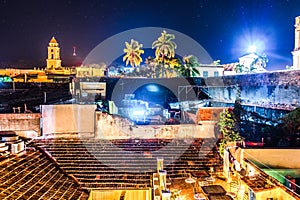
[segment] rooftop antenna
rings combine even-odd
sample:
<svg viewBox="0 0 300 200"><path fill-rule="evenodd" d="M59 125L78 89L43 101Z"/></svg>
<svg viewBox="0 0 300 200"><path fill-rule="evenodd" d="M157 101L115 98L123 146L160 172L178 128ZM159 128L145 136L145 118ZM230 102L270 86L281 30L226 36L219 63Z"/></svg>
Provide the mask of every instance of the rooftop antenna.
<svg viewBox="0 0 300 200"><path fill-rule="evenodd" d="M77 47L73 46L73 56L76 56L76 48Z"/></svg>

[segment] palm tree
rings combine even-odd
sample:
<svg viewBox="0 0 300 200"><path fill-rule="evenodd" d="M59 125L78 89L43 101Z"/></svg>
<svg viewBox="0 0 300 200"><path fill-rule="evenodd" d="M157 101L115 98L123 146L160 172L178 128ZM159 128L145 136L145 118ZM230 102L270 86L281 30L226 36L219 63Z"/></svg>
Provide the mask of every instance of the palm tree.
<svg viewBox="0 0 300 200"><path fill-rule="evenodd" d="M161 35L157 40L152 43L152 49L156 48L155 55L157 60L159 60L159 58L161 58L162 68L162 77L164 77L165 59L166 57L170 59L174 57L175 55L175 50L177 47L176 43L171 40L175 39L175 35L173 34L169 34L164 30L161 34Z"/></svg>
<svg viewBox="0 0 300 200"><path fill-rule="evenodd" d="M221 60L220 62L220 60L215 60L215 62L214 60L212 64L215 65L220 65Z"/></svg>
<svg viewBox="0 0 300 200"><path fill-rule="evenodd" d="M237 73L241 73L247 71L244 66L243 64L239 63L235 65L234 66L233 70Z"/></svg>
<svg viewBox="0 0 300 200"><path fill-rule="evenodd" d="M268 60L267 56L264 54L262 55L260 55L255 59L254 60L250 65L250 71L252 72L261 71L265 71L265 70Z"/></svg>
<svg viewBox="0 0 300 200"><path fill-rule="evenodd" d="M123 50L125 54L123 58L123 61L126 61L126 66L127 66L129 62L132 67L139 66L142 61L141 54L145 53L144 52L144 50L140 49L144 45L137 43L139 42L132 39L131 40L130 44L127 42L125 42L126 48Z"/></svg>
<svg viewBox="0 0 300 200"><path fill-rule="evenodd" d="M200 65L198 61L197 57L196 57L192 55L188 55L190 56L183 57L183 60L184 64L177 67L177 70L180 75L184 77L194 77L200 75L200 73L197 69Z"/></svg>
<svg viewBox="0 0 300 200"><path fill-rule="evenodd" d="M146 58L145 62L148 69L149 77L152 78L157 78L159 77L159 73L157 73L157 72L159 68L157 67L158 65L158 63L156 59L150 56L147 58Z"/></svg>
<svg viewBox="0 0 300 200"><path fill-rule="evenodd" d="M165 69L166 77L176 77L178 76L177 69L179 67L182 65L182 61L178 58L174 57L176 58L170 58L172 59L166 58L165 59L165 67L166 65Z"/></svg>

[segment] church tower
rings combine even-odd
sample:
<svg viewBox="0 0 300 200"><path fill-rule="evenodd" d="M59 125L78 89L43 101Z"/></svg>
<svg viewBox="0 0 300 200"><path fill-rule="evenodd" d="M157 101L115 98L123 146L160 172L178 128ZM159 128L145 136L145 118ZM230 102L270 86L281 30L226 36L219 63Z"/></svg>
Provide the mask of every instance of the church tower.
<svg viewBox="0 0 300 200"><path fill-rule="evenodd" d="M48 58L46 59L47 65L46 69L59 69L61 68L60 51L59 45L55 38L53 36L49 43L48 50Z"/></svg>
<svg viewBox="0 0 300 200"><path fill-rule="evenodd" d="M293 60L293 68L296 69L300 69L300 16L299 16L295 18L295 46L293 52L292 50Z"/></svg>

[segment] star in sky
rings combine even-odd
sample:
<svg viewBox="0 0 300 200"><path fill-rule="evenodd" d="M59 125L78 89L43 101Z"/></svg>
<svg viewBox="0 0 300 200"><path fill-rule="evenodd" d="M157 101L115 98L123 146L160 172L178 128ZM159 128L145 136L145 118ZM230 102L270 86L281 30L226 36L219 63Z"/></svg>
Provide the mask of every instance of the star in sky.
<svg viewBox="0 0 300 200"><path fill-rule="evenodd" d="M236 62L240 56L246 53L248 47L252 42L263 40L264 46L263 52L269 57L269 69L280 69L292 64L292 57L291 52L294 47L294 18L299 15L299 1L295 0L285 1L281 0L277 1L268 0L264 1L256 0L231 0L225 1L219 0L209 1L203 0L175 1L147 0L143 1L131 0L126 1L114 0L104 1L92 0L84 1L60 0L44 1L36 0L26 1L10 0L0 0L0 28L1 32L0 43L0 67L6 67L3 65L18 65L20 59L23 66L45 66L48 43L52 36L56 36L61 48L61 56L64 66L74 65L73 47L76 46L77 55L76 59L84 59L92 49L104 40L123 31L143 27L159 27L172 29L187 35L195 40L204 47L214 60L219 60L223 63Z"/></svg>

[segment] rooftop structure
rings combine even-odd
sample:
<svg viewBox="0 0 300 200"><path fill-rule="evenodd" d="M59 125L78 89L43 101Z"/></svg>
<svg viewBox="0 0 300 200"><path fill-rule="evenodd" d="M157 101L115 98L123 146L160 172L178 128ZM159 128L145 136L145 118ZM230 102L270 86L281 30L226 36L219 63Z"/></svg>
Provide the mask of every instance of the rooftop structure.
<svg viewBox="0 0 300 200"><path fill-rule="evenodd" d="M192 133L182 135L177 131L178 125L162 126L155 125L134 127L130 134L135 134L135 138L131 135L122 135L110 130L116 130L118 125L128 126L116 118L103 113L103 118L100 111L96 116L97 120L104 120L96 130L102 127L108 132L87 137L83 133L75 134L65 132L39 137L26 143L25 151L15 156L11 156L2 162L4 179L0 179L0 192L3 198L18 198L35 199L36 196L47 197L81 199L100 199L150 199L155 196L166 197L164 192L159 195L151 192L156 184L154 174L158 169L157 158L163 158L164 162L165 177L161 177L166 186L162 189L168 189L170 196L177 194L186 198L198 198L212 199L222 195L222 198L231 199L235 197L244 198L255 195L258 199L262 197L293 199L300 199L297 195L287 189L277 181L264 173L243 158L242 154L235 154L231 151L232 158L241 164L241 168L234 168L230 163L230 176L224 172L224 164L228 162L220 158L215 138L204 134L210 129L204 120L216 120L215 117L209 117L209 113L213 116L213 112L207 112L206 108L205 116L201 116L201 125L196 125L199 129L196 134ZM155 137L145 134L151 129L155 133ZM54 123L53 126L64 127L63 125ZM16 176L21 181L13 182ZM218 193L211 193L217 189ZM243 148L238 151L243 153ZM210 121L211 126L215 124ZM244 173L241 169L245 169Z"/></svg>
<svg viewBox="0 0 300 200"><path fill-rule="evenodd" d="M82 190L75 180L65 173L58 167L55 164L52 160L43 153L37 150L25 150L27 151L0 162L1 167L0 174L1 174L0 185L0 198L4 200L7 199L58 199L62 198L67 199L87 199L88 195L87 191Z"/></svg>
<svg viewBox="0 0 300 200"><path fill-rule="evenodd" d="M227 151L221 159L217 144L218 138L214 132L219 114L211 111L215 108L204 109L204 116L199 115L189 115L197 119L202 118L194 124L169 125L155 124L148 126L132 126L126 119L103 112L95 111L94 99L92 95L92 106L81 106L76 104L55 106L51 105L42 106L42 121L34 125L43 129L42 133L24 148L24 142L13 143L9 148L9 142L1 143L2 154L0 186L0 198L5 199L28 199L47 198L62 199L66 198L75 199L136 199L170 199L172 195L172 189L177 190L177 194L185 190L185 195L195 199L219 199L245 198L270 199L275 198L292 200L300 198L295 192L286 188L276 180L266 174L250 162L245 156L246 149L235 145L233 150L241 152L235 155L233 151ZM249 106L256 100L261 100L262 94L273 99L271 104L269 99L262 107L270 106L271 110L280 109L288 111L295 106L276 107L278 103L292 105L291 98L297 99L299 93L287 95L282 95L282 91L297 91L299 71L294 71L293 76L279 73L263 74L252 76L222 77L222 86L213 84L218 83L216 77L206 78L206 84L213 83L210 87L200 87L192 85L179 85L167 81L161 83L177 92L178 100L189 101L188 94L196 88L199 96L201 91L211 98L216 99L223 92L222 97L224 101L231 102L235 99L233 85L244 82L247 77L247 84L240 84L245 88L240 92L240 97L252 97ZM49 41L47 64L44 74L50 73L68 75L69 71L61 67L60 53L57 41L54 37ZM131 79L125 79L116 84L114 88L120 87L116 96L130 92L131 96L139 86L147 83L146 79L134 80L136 85L131 82L125 83ZM82 82L74 94L82 92L83 96L98 93L101 89L106 92L106 83L98 84ZM98 71L90 68L78 72L82 77L94 75L98 76ZM297 63L298 40L296 40L294 55ZM252 55L245 58L242 62L251 61L257 58ZM296 35L299 34L298 27L300 19L296 17ZM8 128L20 128L20 124L16 123ZM164 169L160 165L160 157L165 163ZM3 116L2 120L9 124L7 116ZM188 109L181 112L188 117ZM219 70L220 66L212 66L214 70ZM218 76L219 71L215 71L214 76ZM7 155L6 150L10 150L11 155ZM29 71L22 73L27 76ZM277 112L265 113L271 115Z"/></svg>
<svg viewBox="0 0 300 200"><path fill-rule="evenodd" d="M48 50L48 58L46 59L47 65L46 64L46 69L60 69L61 67L60 50L59 45L55 38L53 36L49 43Z"/></svg>
<svg viewBox="0 0 300 200"><path fill-rule="evenodd" d="M292 50L293 60L293 68L296 69L300 69L300 16L299 16L295 18L295 44L293 52Z"/></svg>

